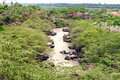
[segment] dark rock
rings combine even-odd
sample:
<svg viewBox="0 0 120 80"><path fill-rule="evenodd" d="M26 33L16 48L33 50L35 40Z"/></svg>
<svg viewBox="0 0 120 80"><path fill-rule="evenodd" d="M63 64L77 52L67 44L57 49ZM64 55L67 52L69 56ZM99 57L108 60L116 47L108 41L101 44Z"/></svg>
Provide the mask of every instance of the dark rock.
<svg viewBox="0 0 120 80"><path fill-rule="evenodd" d="M50 41L52 42L53 45L54 43L54 41Z"/></svg>
<svg viewBox="0 0 120 80"><path fill-rule="evenodd" d="M66 28L61 29L65 32L70 32L70 29L65 27Z"/></svg>
<svg viewBox="0 0 120 80"><path fill-rule="evenodd" d="M65 59L66 60L71 60L71 57L70 56L66 56Z"/></svg>
<svg viewBox="0 0 120 80"><path fill-rule="evenodd" d="M50 31L44 31L46 34L47 35L51 36L55 36L57 33L52 30Z"/></svg>
<svg viewBox="0 0 120 80"><path fill-rule="evenodd" d="M48 39L48 44L47 45L48 47L53 48L55 47L54 42L51 38L49 41Z"/></svg>
<svg viewBox="0 0 120 80"><path fill-rule="evenodd" d="M50 48L54 48L55 47L53 43L50 47Z"/></svg>
<svg viewBox="0 0 120 80"><path fill-rule="evenodd" d="M71 39L67 39L66 42L71 43Z"/></svg>
<svg viewBox="0 0 120 80"><path fill-rule="evenodd" d="M50 32L51 37L52 36L55 36L56 34L57 33L52 30Z"/></svg>
<svg viewBox="0 0 120 80"><path fill-rule="evenodd" d="M68 46L69 49L75 49L75 47L73 46Z"/></svg>
<svg viewBox="0 0 120 80"><path fill-rule="evenodd" d="M54 48L55 47L53 43L52 42L48 42L47 46L51 48Z"/></svg>
<svg viewBox="0 0 120 80"><path fill-rule="evenodd" d="M49 63L51 67L54 67L56 65L52 62Z"/></svg>
<svg viewBox="0 0 120 80"><path fill-rule="evenodd" d="M78 53L75 51L73 51L72 54L74 54L74 55Z"/></svg>
<svg viewBox="0 0 120 80"><path fill-rule="evenodd" d="M70 54L72 52L67 52L64 50L59 52L62 54Z"/></svg>
<svg viewBox="0 0 120 80"><path fill-rule="evenodd" d="M53 32L52 31L51 36L55 36L56 34L57 33Z"/></svg>
<svg viewBox="0 0 120 80"><path fill-rule="evenodd" d="M64 50L59 52L62 54L66 54L66 51Z"/></svg>
<svg viewBox="0 0 120 80"><path fill-rule="evenodd" d="M71 58L72 60L77 59L78 59L78 56L76 55L75 55L71 56Z"/></svg>
<svg viewBox="0 0 120 80"><path fill-rule="evenodd" d="M63 37L63 41L66 42L71 43L71 39L70 36L65 34Z"/></svg>
<svg viewBox="0 0 120 80"><path fill-rule="evenodd" d="M48 59L49 57L49 55L45 53L46 54L37 54L36 59L37 60L44 61Z"/></svg>
<svg viewBox="0 0 120 80"><path fill-rule="evenodd" d="M66 52L66 54L71 54L71 52Z"/></svg>

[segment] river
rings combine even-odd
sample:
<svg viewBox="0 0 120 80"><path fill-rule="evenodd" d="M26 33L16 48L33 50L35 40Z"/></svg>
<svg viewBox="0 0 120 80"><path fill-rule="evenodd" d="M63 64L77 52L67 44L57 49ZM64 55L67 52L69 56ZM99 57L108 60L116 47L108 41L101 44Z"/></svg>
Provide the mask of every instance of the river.
<svg viewBox="0 0 120 80"><path fill-rule="evenodd" d="M62 28L56 28L52 30L58 34L54 36L50 36L51 39L53 39L55 47L53 48L53 52L51 54L50 60L53 60L54 64L59 66L66 67L71 67L79 65L78 61L70 60L69 61L64 59L67 55L66 54L62 54L59 52L64 50L68 52L73 51L68 48L69 44L69 43L64 42L63 39L64 34L68 34L68 32L64 32L63 33Z"/></svg>

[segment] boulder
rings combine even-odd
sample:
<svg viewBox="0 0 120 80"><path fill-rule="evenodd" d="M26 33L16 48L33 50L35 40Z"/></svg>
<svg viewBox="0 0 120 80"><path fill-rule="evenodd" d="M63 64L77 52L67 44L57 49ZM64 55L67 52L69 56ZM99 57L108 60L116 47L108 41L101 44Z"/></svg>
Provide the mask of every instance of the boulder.
<svg viewBox="0 0 120 80"><path fill-rule="evenodd" d="M78 59L78 56L76 55L72 55L71 58L72 60L77 59Z"/></svg>
<svg viewBox="0 0 120 80"><path fill-rule="evenodd" d="M66 54L71 54L71 52L66 52Z"/></svg>
<svg viewBox="0 0 120 80"><path fill-rule="evenodd" d="M50 32L51 37L52 36L55 36L56 34L57 33L52 30Z"/></svg>
<svg viewBox="0 0 120 80"><path fill-rule="evenodd" d="M54 42L53 39L49 39L48 42L47 46L51 48L52 48L56 47L54 46Z"/></svg>
<svg viewBox="0 0 120 80"><path fill-rule="evenodd" d="M65 60L73 60L78 59L78 56L76 55L69 55L71 56L67 56L66 55Z"/></svg>
<svg viewBox="0 0 120 80"><path fill-rule="evenodd" d="M72 54L76 55L78 53L75 51L73 51Z"/></svg>
<svg viewBox="0 0 120 80"><path fill-rule="evenodd" d="M73 46L68 46L69 49L75 49L75 47Z"/></svg>
<svg viewBox="0 0 120 80"><path fill-rule="evenodd" d="M63 32L70 32L70 29L65 27L61 30L63 30Z"/></svg>
<svg viewBox="0 0 120 80"><path fill-rule="evenodd" d="M50 47L50 48L54 48L55 47L53 43Z"/></svg>
<svg viewBox="0 0 120 80"><path fill-rule="evenodd" d="M48 59L49 57L50 56L46 53L44 54L37 54L36 59L37 60L44 61Z"/></svg>
<svg viewBox="0 0 120 80"><path fill-rule="evenodd" d="M62 54L66 54L66 51L64 50L59 52Z"/></svg>
<svg viewBox="0 0 120 80"><path fill-rule="evenodd" d="M48 42L47 46L51 48L54 48L55 47L53 42Z"/></svg>
<svg viewBox="0 0 120 80"><path fill-rule="evenodd" d="M55 33L52 29L51 31L43 31L47 34L45 35L54 36L56 35L56 31Z"/></svg>
<svg viewBox="0 0 120 80"><path fill-rule="evenodd" d="M64 50L59 52L62 54L70 54L72 52L67 52Z"/></svg>
<svg viewBox="0 0 120 80"><path fill-rule="evenodd" d="M65 34L63 37L63 41L66 42L71 43L71 39L70 36Z"/></svg>
<svg viewBox="0 0 120 80"><path fill-rule="evenodd" d="M53 32L49 34L52 36L55 36L56 34L57 33Z"/></svg>
<svg viewBox="0 0 120 80"><path fill-rule="evenodd" d="M65 59L66 60L71 60L71 57L70 56L66 56Z"/></svg>

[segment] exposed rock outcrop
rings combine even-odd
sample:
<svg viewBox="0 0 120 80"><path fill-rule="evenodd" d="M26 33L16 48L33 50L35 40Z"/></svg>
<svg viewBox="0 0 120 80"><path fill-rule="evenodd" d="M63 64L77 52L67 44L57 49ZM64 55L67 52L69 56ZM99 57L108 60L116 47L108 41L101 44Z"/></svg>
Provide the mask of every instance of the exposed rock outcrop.
<svg viewBox="0 0 120 80"><path fill-rule="evenodd" d="M70 32L70 29L67 27L65 27L61 30L64 32Z"/></svg>
<svg viewBox="0 0 120 80"><path fill-rule="evenodd" d="M44 61L48 59L49 57L50 56L46 53L44 54L37 54L36 59L37 60Z"/></svg>
<svg viewBox="0 0 120 80"><path fill-rule="evenodd" d="M83 56L83 53L72 52L72 54L70 54L70 55L65 57L65 60L74 60L80 58L84 57Z"/></svg>
<svg viewBox="0 0 120 80"><path fill-rule="evenodd" d="M73 46L68 46L69 49L75 49L75 47Z"/></svg>
<svg viewBox="0 0 120 80"><path fill-rule="evenodd" d="M62 54L70 54L72 52L67 52L64 50L59 52Z"/></svg>
<svg viewBox="0 0 120 80"><path fill-rule="evenodd" d="M52 30L48 31L43 31L47 34L45 35L54 36L57 35L55 34L57 33Z"/></svg>
<svg viewBox="0 0 120 80"><path fill-rule="evenodd" d="M67 56L66 55L65 60L73 60L78 59L78 56L76 55L70 55L72 56Z"/></svg>
<svg viewBox="0 0 120 80"><path fill-rule="evenodd" d="M49 35L54 36L56 35L56 31L55 33L53 30L51 30Z"/></svg>
<svg viewBox="0 0 120 80"><path fill-rule="evenodd" d="M71 39L68 33L68 35L65 34L63 37L63 41L66 42L71 43Z"/></svg>
<svg viewBox="0 0 120 80"><path fill-rule="evenodd" d="M65 59L66 60L71 60L71 57L70 56L66 56Z"/></svg>
<svg viewBox="0 0 120 80"><path fill-rule="evenodd" d="M51 48L54 48L55 47L54 42L51 38L50 40L49 38L47 46Z"/></svg>
<svg viewBox="0 0 120 80"><path fill-rule="evenodd" d="M65 16L61 15L55 17L60 18L67 18L68 19L72 16L81 16L82 19L91 19L90 14L88 13L84 13L72 11L72 12L67 13Z"/></svg>

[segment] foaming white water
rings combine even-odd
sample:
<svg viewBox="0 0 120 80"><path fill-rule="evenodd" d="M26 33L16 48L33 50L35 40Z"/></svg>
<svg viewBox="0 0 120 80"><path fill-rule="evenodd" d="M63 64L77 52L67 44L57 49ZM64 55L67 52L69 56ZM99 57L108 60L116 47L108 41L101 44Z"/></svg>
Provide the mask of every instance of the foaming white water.
<svg viewBox="0 0 120 80"><path fill-rule="evenodd" d="M51 39L53 39L55 47L54 48L52 54L51 52L51 56L50 60L51 58L54 62L56 66L57 65L65 67L70 67L79 65L80 64L76 61L70 60L69 61L64 59L66 55L65 54L61 54L60 51L66 50L64 51L68 52L72 51L68 48L69 44L65 42L63 42L63 38L64 34L68 34L68 32L64 32L63 33L62 28L57 28L52 30L58 34L54 36L50 36Z"/></svg>

